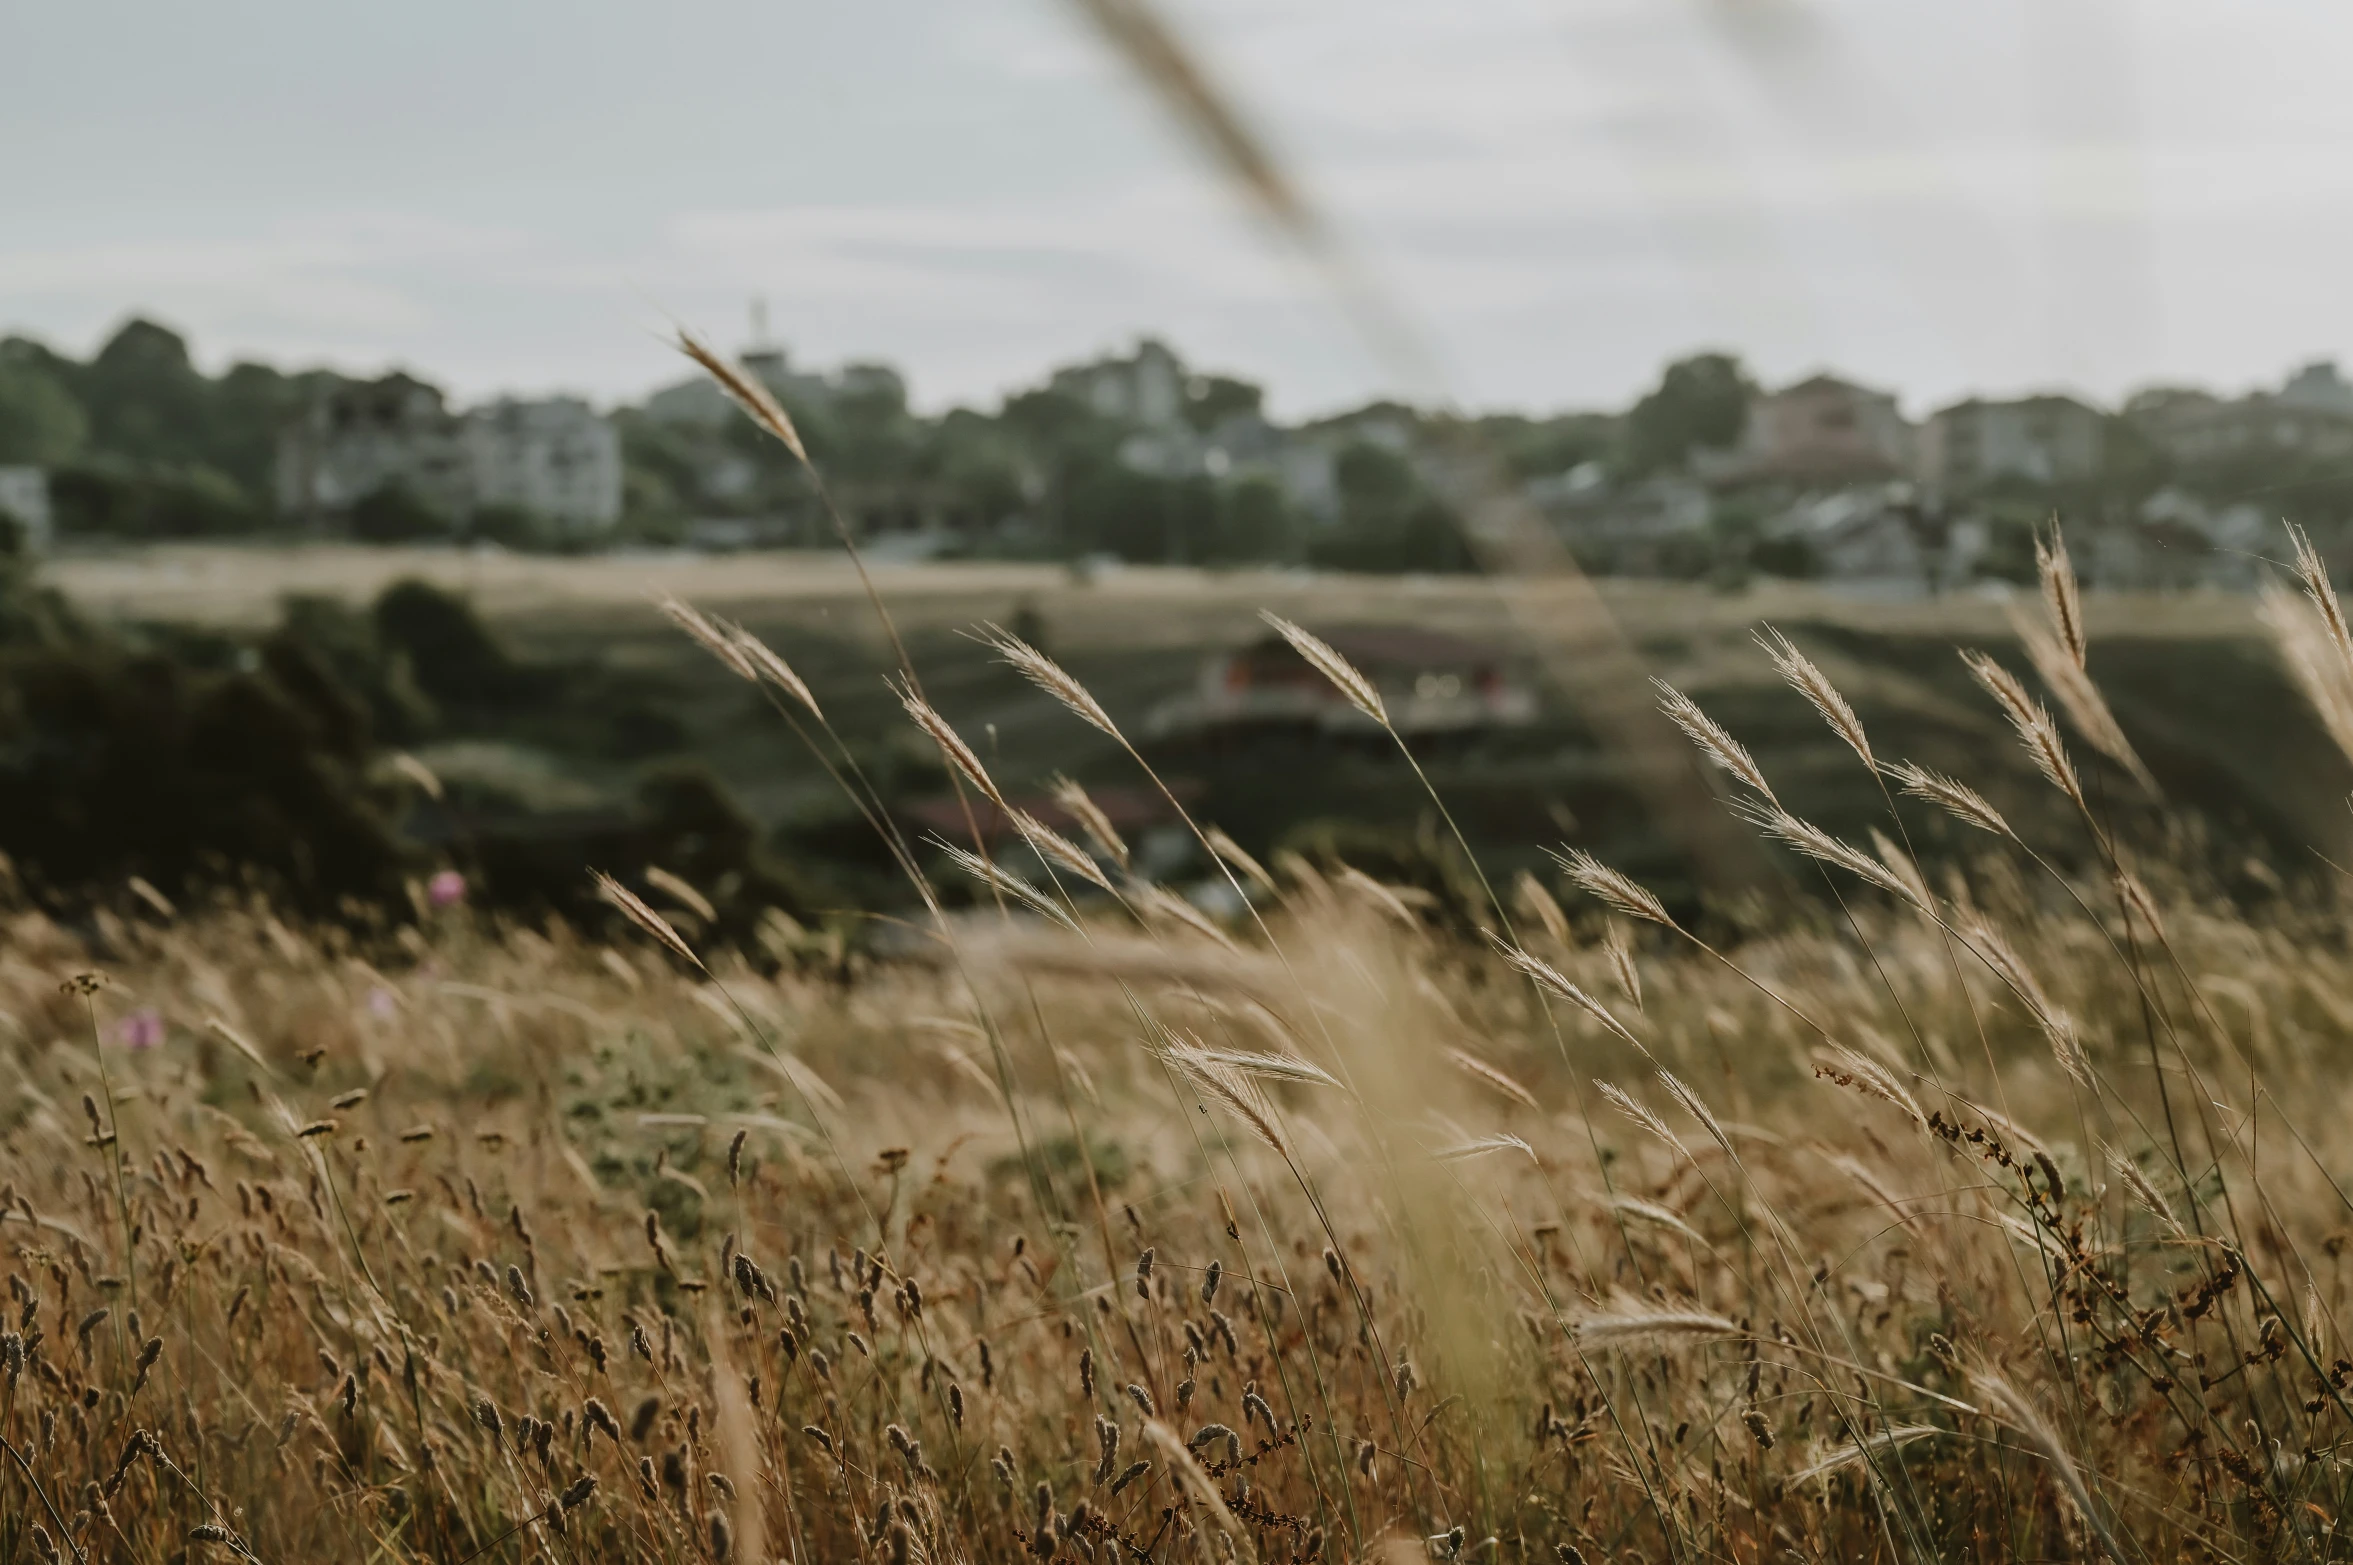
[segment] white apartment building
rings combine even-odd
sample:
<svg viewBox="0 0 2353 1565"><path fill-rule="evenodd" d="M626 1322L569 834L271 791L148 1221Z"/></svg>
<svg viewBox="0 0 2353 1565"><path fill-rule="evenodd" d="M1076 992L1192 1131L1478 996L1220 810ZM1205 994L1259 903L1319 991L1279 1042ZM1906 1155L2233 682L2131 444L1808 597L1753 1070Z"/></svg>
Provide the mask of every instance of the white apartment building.
<svg viewBox="0 0 2353 1565"><path fill-rule="evenodd" d="M1168 428L1182 422L1187 401L1187 371L1175 352L1153 338L1140 339L1134 352L1126 358L1111 358L1054 372L1050 382L1053 389L1075 398L1105 417L1151 429Z"/></svg>
<svg viewBox="0 0 2353 1565"><path fill-rule="evenodd" d="M281 512L323 524L385 488L398 485L454 523L463 523L488 506L520 508L574 535L603 531L620 520L623 467L617 431L582 400L566 398L526 401L508 398L461 414L449 411L439 390L402 374L374 382L342 385L314 403L281 437L276 477Z"/></svg>
<svg viewBox="0 0 2353 1565"><path fill-rule="evenodd" d="M620 520L623 482L620 440L612 425L581 399L553 398L534 401L504 399L469 412L461 421L461 443L474 507L509 506L546 518L573 534L604 531Z"/></svg>

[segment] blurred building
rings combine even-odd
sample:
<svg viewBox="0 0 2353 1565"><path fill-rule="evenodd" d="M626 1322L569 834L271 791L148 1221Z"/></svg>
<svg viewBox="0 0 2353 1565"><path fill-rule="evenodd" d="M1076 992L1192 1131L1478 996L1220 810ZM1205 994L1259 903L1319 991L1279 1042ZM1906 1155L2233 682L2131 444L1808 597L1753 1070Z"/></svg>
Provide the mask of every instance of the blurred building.
<svg viewBox="0 0 2353 1565"><path fill-rule="evenodd" d="M1914 485L1900 480L1849 486L1804 497L1761 523L1761 537L1796 546L1808 569L1824 578L1885 595L1905 596L1935 591L1965 576L1978 540L1922 505Z"/></svg>
<svg viewBox="0 0 2353 1565"><path fill-rule="evenodd" d="M465 515L469 500L457 422L438 388L397 372L372 382L339 382L316 397L281 435L275 477L280 513L323 526L368 497L398 487L435 512L454 518Z"/></svg>
<svg viewBox="0 0 2353 1565"><path fill-rule="evenodd" d="M1731 451L1707 464L1712 470L1704 476L1743 480L1782 480L1810 484L1910 477L1915 466L1914 429L1901 415L1895 396L1824 374L1752 400L1740 442Z"/></svg>
<svg viewBox="0 0 2353 1565"><path fill-rule="evenodd" d="M2006 477L2042 484L2078 483L2099 476L2105 451L2105 418L2098 410L2063 394L2001 401L1970 399L1936 412L1922 431L1919 444L1921 476L1934 488L1945 491L1968 490Z"/></svg>
<svg viewBox="0 0 2353 1565"><path fill-rule="evenodd" d="M0 466L0 517L12 521L20 531L18 540L26 550L44 551L52 541L54 526L47 476L42 468L30 466Z"/></svg>
<svg viewBox="0 0 2353 1565"><path fill-rule="evenodd" d="M1713 513L1712 496L1706 484L1684 473L1652 473L1630 483L1613 484L1602 462L1588 461L1565 473L1532 480L1523 493L1552 522L1584 568L1598 573L1657 576L1691 574L1705 555Z"/></svg>
<svg viewBox="0 0 2353 1565"><path fill-rule="evenodd" d="M2231 401L2193 390L2156 390L2138 394L2127 404L2126 414L2158 448L2177 463L2204 464L2248 457L2314 457L2333 461L2353 456L2353 385L2344 380L2331 360L2306 364L2276 392L2256 392Z"/></svg>
<svg viewBox="0 0 2353 1565"><path fill-rule="evenodd" d="M2312 361L2304 366L2284 384L2276 400L2287 407L2353 416L2353 385L2343 378L2334 360Z"/></svg>
<svg viewBox="0 0 2353 1565"><path fill-rule="evenodd" d="M464 415L460 432L472 507L509 506L553 522L569 533L601 532L619 522L622 497L622 456L617 431L579 399L555 398L535 401L504 399Z"/></svg>
<svg viewBox="0 0 2353 1565"><path fill-rule="evenodd" d="M1188 374L1180 358L1157 339L1143 338L1131 354L1057 370L1050 379L1051 389L1074 398L1101 416L1151 430L1172 428L1185 422Z"/></svg>
<svg viewBox="0 0 2353 1565"><path fill-rule="evenodd" d="M400 373L370 383L339 383L317 398L281 436L275 475L280 512L321 527L332 525L369 497L397 489L455 526L489 507L517 508L572 534L600 532L616 523L621 512L622 468L618 436L609 423L579 399L504 400L461 414L449 410L439 389Z"/></svg>

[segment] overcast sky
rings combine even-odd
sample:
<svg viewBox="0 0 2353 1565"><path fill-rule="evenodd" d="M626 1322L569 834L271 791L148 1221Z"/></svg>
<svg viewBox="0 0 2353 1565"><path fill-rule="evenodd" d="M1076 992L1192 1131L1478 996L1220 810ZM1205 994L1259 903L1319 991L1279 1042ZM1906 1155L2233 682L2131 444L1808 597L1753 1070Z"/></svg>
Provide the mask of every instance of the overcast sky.
<svg viewBox="0 0 2353 1565"><path fill-rule="evenodd" d="M904 368L924 405L990 400L1054 364L1157 332L1196 362L1263 380L1285 413L1325 410L1393 387L1316 284L1257 230L1061 0L416 0L370 5L313 0L0 0L0 324L83 354L123 315L146 310L187 331L208 367L241 355L367 371L402 364L472 396L509 388L632 397L675 373L659 335L671 317L738 341L755 294L798 359L886 358ZM1829 365L1899 390L1913 413L1962 392L2069 386L2104 397L2158 378L2245 387L2323 353L2353 358L2353 6L2273 0L1167 0L1306 185L1437 348L1449 393L1468 405L1543 408L1622 402L1675 353L1722 344L1777 380Z"/></svg>

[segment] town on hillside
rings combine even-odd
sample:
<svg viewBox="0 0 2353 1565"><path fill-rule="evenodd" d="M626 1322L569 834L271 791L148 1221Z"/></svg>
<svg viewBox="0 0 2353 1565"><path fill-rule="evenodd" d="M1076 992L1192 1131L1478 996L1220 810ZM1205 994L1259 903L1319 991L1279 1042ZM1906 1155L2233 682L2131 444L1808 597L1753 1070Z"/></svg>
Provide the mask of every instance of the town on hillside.
<svg viewBox="0 0 2353 1565"><path fill-rule="evenodd" d="M1160 340L1055 371L988 410L914 411L902 376L878 362L806 367L757 327L737 360L791 411L842 515L876 556L1286 566L1376 572L1448 572L1472 567L1459 516L1502 485L1532 505L1589 571L1739 585L1760 576L1820 579L1887 594L1932 593L2031 575L2034 529L2059 516L2087 579L2109 588L2245 587L2255 581L2283 519L2306 525L2330 557L2353 555L2353 389L2330 360L2308 363L2274 388L2231 398L2192 388L2148 388L2110 409L2061 393L1964 400L1912 419L1893 393L1823 372L1774 388L1722 352L1680 359L1629 409L1462 417L1385 401L1295 424L1271 419L1258 384L1193 367ZM706 379L686 376L634 405L599 411L581 398L500 399L461 408L432 383L402 372L370 380L242 362L211 378L169 328L134 319L85 363L21 337L0 342L0 513L34 549L228 537L460 543L525 550L777 548L826 544L832 534L807 473Z"/></svg>

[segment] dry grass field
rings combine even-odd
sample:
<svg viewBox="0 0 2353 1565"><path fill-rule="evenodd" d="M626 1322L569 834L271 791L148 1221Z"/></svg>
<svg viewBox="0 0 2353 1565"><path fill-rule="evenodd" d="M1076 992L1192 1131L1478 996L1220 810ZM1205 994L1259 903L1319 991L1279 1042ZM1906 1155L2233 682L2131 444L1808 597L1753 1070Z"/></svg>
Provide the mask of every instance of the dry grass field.
<svg viewBox="0 0 2353 1565"><path fill-rule="evenodd" d="M250 626L267 623L287 593L325 594L363 602L394 581L415 576L468 594L499 621L644 610L660 591L740 617L762 604L850 617L841 634L882 636L866 614L856 571L839 552L616 554L558 558L503 553L320 544L313 547L169 545L59 558L48 573L78 604L123 618ZM872 565L895 616L910 630L1004 615L1007 604L1028 599L1083 644L1187 649L1254 629L1261 606L1304 620L1401 621L1493 631L1499 595L1509 593L1537 618L1566 594L1544 583L1510 585L1479 577L1376 577L1249 569L1221 571L1149 566L1117 567L1080 579L1058 565L954 563ZM1860 629L1896 629L1954 640L2007 634L2002 603L1982 591L1930 599L1880 598L1769 578L1738 594L1632 579L1604 580L1599 589L1636 639L1671 627L1692 635L1774 621L1829 619ZM2094 596L2089 603L2093 633L2173 637L2249 633L2257 626L2252 602L2240 594L2212 593Z"/></svg>
<svg viewBox="0 0 2353 1565"><path fill-rule="evenodd" d="M1782 685L1878 813L1834 836L1783 806L1785 778L1689 704L1678 719L1810 898L1696 922L1574 848L1482 894L1465 923L1411 888L1289 857L1266 864L1199 827L1242 912L1224 920L1122 872L1124 844L1029 831L1049 875L1033 884L974 859L981 910L916 914L895 958L823 950L780 928L753 953L703 948L695 887L672 882L605 932L510 927L451 905L373 927L291 928L254 901L180 909L139 895L73 929L19 906L0 959L0 1243L12 1281L0 1365L0 1549L14 1559L859 1560L2251 1560L2345 1558L2353 1379L2346 1340L2346 1050L2353 982L2333 889L2226 903L2120 800L2140 759L2086 670L2109 628L2054 562L2033 663L2068 725L1996 668L1902 730L1950 716L1966 776L2022 765L2076 839L2064 861L1845 702L1846 667L1732 649L1758 604L1724 602L1714 687ZM1139 580L1033 592L1066 645L1161 593L1205 625L1242 624L1262 583ZM2333 730L2353 735L2353 643L2317 578L2310 606L2273 609ZM815 688L748 634L687 617L686 629L770 688L838 765ZM1123 754L1119 715L1049 660L998 645L1053 720ZM901 715L983 795L1019 748L912 699ZM545 610L616 622L649 577L751 618L754 565L721 582L648 574ZM960 621L1018 584L961 576L891 582L894 604ZM1975 634L1983 604L1903 610L1906 636ZM1477 587L1396 585L1373 596L1470 615ZM1682 599L1674 632L1698 672L1704 600ZM1910 845L1948 831L1976 846L1930 863ZM214 586L215 613L246 613L261 594ZM2189 602L2162 611L2225 621L2247 607Z"/></svg>

